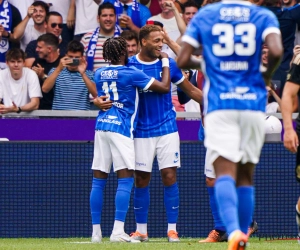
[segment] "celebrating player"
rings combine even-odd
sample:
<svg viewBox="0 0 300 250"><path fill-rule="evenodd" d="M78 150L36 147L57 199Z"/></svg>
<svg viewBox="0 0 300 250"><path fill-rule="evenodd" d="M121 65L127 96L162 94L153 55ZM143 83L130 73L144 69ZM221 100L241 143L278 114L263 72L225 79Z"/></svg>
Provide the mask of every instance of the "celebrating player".
<svg viewBox="0 0 300 250"><path fill-rule="evenodd" d="M112 163L118 178L118 186L115 201L116 207L114 227L109 241L116 242L132 242L136 241L124 232L124 223L129 204L130 196L133 183L133 172L135 168L135 158L133 138L133 130L135 129L138 98L137 88L147 91L156 91L162 93L168 93L170 88L170 84L169 61L166 54L162 54L162 63L159 68L162 73L161 82L149 77L139 70L132 67L124 66L128 60L126 39L119 37L107 39L103 46L103 56L106 61L110 61L111 65L97 70L95 74L95 79L98 95L103 96L110 100L112 107L104 111L100 111L96 123L94 157L92 167L94 175L90 199L91 212L93 228L92 238L92 242L101 242L102 237L101 226L101 215L103 203L103 191L105 187Z"/></svg>
<svg viewBox="0 0 300 250"><path fill-rule="evenodd" d="M178 59L178 65L183 68L200 68L200 61L190 55L203 43L203 58L202 69L206 75L206 80L204 88L204 105L206 133L205 145L210 152L210 163L214 166L217 178L215 185L215 193L220 215L229 235L229 249L245 249L248 238L246 234L251 221L254 208L254 199L253 176L254 166L258 163L261 150L264 140L264 114L266 102L266 93L265 82L269 84L271 77L279 62L283 51L277 18L269 11L245 1L223 1L219 3L209 5L200 10L191 22L185 35L182 39L183 43ZM269 63L263 74L260 72L261 48L264 41L269 48Z"/></svg>

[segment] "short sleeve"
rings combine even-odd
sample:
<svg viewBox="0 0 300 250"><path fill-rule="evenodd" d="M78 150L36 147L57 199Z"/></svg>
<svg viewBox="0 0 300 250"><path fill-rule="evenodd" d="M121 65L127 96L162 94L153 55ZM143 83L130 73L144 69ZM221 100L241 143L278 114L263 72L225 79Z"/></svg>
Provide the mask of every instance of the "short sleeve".
<svg viewBox="0 0 300 250"><path fill-rule="evenodd" d="M48 72L48 76L52 74L54 72L55 68L53 68Z"/></svg>
<svg viewBox="0 0 300 250"><path fill-rule="evenodd" d="M262 34L262 38L264 42L268 34L275 33L281 35L281 33L279 27L279 23L277 18L274 13L266 9L265 10L265 14L267 14L263 16L264 18L262 24L263 22L262 29L263 27Z"/></svg>
<svg viewBox="0 0 300 250"><path fill-rule="evenodd" d="M26 56L27 60L29 58L36 58L36 52L37 40L34 40L30 42L27 46L25 52L26 52Z"/></svg>
<svg viewBox="0 0 300 250"><path fill-rule="evenodd" d="M37 97L41 98L42 96L41 89L38 77L36 73L30 69L27 70L29 70L28 75L28 85L29 83L28 89L28 93L30 98Z"/></svg>
<svg viewBox="0 0 300 250"><path fill-rule="evenodd" d="M152 77L150 77L141 71L137 69L134 69L134 73L133 71L131 75L132 79L132 85L144 90L147 90L151 85L154 81L155 79Z"/></svg>
<svg viewBox="0 0 300 250"><path fill-rule="evenodd" d="M181 40L183 41L181 42L185 42L189 44L195 48L199 48L200 44L202 43L201 32L200 22L201 18L205 18L206 17L202 17L202 11L199 11L194 17L189 24L185 33Z"/></svg>
<svg viewBox="0 0 300 250"><path fill-rule="evenodd" d="M182 73L181 69L179 69L174 59L171 58L169 59L170 63L170 68L171 82L176 85L177 85L183 82L185 78Z"/></svg>
<svg viewBox="0 0 300 250"><path fill-rule="evenodd" d="M87 69L86 74L90 80L94 82L94 73L92 71L88 70Z"/></svg>

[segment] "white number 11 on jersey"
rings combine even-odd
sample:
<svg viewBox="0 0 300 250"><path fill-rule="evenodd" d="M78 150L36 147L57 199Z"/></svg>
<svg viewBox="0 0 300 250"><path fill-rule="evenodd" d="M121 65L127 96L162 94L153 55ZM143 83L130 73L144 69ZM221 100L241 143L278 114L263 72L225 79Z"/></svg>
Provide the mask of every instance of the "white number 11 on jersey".
<svg viewBox="0 0 300 250"><path fill-rule="evenodd" d="M213 26L212 30L212 34L219 36L219 44L213 44L212 48L213 52L216 56L230 56L234 54L234 52L239 56L250 56L254 54L256 50L256 39L255 41L256 33L256 27L254 24L250 23L239 24L234 27L233 25L229 24L225 24L218 23ZM235 44L234 38L235 34L237 36L241 36L241 42Z"/></svg>
<svg viewBox="0 0 300 250"><path fill-rule="evenodd" d="M108 98L110 99L110 92L112 92L113 96L113 100L115 101L119 99L118 91L117 90L117 86L115 81L112 81L109 86L108 82L103 82L103 84L102 88Z"/></svg>

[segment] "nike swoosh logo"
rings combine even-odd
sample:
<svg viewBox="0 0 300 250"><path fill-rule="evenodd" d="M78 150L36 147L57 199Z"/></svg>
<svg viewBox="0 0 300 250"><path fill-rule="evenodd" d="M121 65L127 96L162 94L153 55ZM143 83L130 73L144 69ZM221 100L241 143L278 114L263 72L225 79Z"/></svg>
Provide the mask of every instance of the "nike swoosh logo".
<svg viewBox="0 0 300 250"><path fill-rule="evenodd" d="M134 207L135 210L142 209L144 207Z"/></svg>
<svg viewBox="0 0 300 250"><path fill-rule="evenodd" d="M172 207L172 209L176 209L180 207L178 206L176 207Z"/></svg>
<svg viewBox="0 0 300 250"><path fill-rule="evenodd" d="M174 163L176 163L180 160L174 160Z"/></svg>

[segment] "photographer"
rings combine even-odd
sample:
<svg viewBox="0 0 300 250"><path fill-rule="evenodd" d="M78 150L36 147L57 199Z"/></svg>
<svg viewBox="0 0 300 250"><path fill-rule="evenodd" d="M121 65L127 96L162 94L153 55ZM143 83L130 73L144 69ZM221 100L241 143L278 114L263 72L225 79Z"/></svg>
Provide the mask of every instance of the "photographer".
<svg viewBox="0 0 300 250"><path fill-rule="evenodd" d="M52 108L54 110L89 110L90 106L89 93L91 93L95 98L97 95L96 87L93 81L93 72L86 69L87 63L83 56L84 48L82 44L78 41L72 41L68 44L66 56L61 59L59 65L51 70L47 79L45 80L42 88L43 92L47 93L54 88L54 96Z"/></svg>

